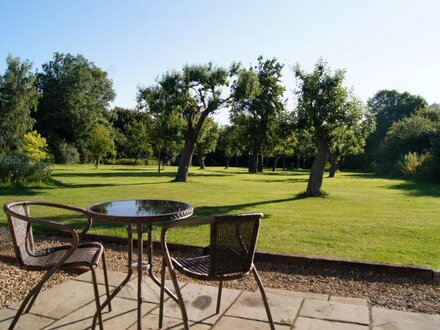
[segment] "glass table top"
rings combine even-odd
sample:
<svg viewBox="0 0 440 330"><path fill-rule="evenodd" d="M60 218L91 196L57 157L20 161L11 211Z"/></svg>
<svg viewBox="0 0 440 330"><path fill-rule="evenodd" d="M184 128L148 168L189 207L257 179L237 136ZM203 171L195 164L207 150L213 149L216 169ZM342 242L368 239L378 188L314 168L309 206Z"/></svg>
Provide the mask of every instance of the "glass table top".
<svg viewBox="0 0 440 330"><path fill-rule="evenodd" d="M87 208L88 211L97 215L106 217L127 218L161 218L178 214L181 214L181 217L191 215L193 210L191 204L177 201L163 200L118 200L116 201L110 201L92 205Z"/></svg>

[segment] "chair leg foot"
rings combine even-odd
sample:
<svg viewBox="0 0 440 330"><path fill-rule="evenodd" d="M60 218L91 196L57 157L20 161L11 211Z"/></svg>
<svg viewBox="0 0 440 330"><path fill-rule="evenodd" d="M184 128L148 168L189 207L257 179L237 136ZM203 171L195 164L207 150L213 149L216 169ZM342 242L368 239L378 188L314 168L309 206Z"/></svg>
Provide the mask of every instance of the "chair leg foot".
<svg viewBox="0 0 440 330"><path fill-rule="evenodd" d="M103 269L105 284L106 294L108 300L110 296L109 284L106 262L105 253L102 254L103 264ZM110 312L112 311L111 302L109 299L108 307L108 311Z"/></svg>
<svg viewBox="0 0 440 330"><path fill-rule="evenodd" d="M217 301L216 314L218 314L220 312L221 298L222 293L223 281L220 281L219 283L218 292Z"/></svg>
<svg viewBox="0 0 440 330"><path fill-rule="evenodd" d="M94 267L91 267L92 278L93 286L95 297L96 306L98 315L99 326L100 330L103 330L103 324L102 317L102 313L100 304L98 287L95 269ZM94 317L92 328L94 329L96 325L95 320L97 319L95 318Z"/></svg>
<svg viewBox="0 0 440 330"><path fill-rule="evenodd" d="M252 271L259 288L264 304L266 311L271 330L274 330L275 328L273 320L269 306L267 298L265 292L264 287L256 269L254 265Z"/></svg>

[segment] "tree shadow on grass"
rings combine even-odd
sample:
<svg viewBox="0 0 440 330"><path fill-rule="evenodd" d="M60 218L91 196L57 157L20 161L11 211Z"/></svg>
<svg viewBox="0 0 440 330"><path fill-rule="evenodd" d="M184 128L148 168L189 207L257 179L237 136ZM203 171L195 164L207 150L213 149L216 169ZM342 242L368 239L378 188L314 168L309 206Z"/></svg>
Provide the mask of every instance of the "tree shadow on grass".
<svg viewBox="0 0 440 330"><path fill-rule="evenodd" d="M121 177L119 178L124 178L131 177L129 178L137 177L141 178L156 177L160 178L161 177L175 177L175 173L171 172L163 172L159 174L151 172L129 171L120 171L102 172L98 172L88 173L81 172L77 173L64 173L62 172L53 174L52 177L86 177L84 178L91 177L114 178Z"/></svg>
<svg viewBox="0 0 440 330"><path fill-rule="evenodd" d="M422 197L426 196L433 197L440 197L440 184L438 183L427 182L417 181L408 181L406 182L392 185L386 187L390 189L404 190L407 195L417 197Z"/></svg>
<svg viewBox="0 0 440 330"><path fill-rule="evenodd" d="M301 199L295 196L288 198L273 200L268 200L239 204L231 205L209 206L201 206L195 207L194 212L194 216L199 217L220 215L224 214L228 214L234 212L242 212L251 207L256 207L267 204L289 202ZM247 213L250 210L246 210ZM259 212L256 209L255 212Z"/></svg>
<svg viewBox="0 0 440 330"><path fill-rule="evenodd" d="M103 183L99 183L79 184L65 183L54 179L53 181L57 189L58 188L72 189L83 188L102 188L106 187L127 186L136 186L150 184L155 184L164 183L162 182L152 182L130 183L125 184Z"/></svg>
<svg viewBox="0 0 440 330"><path fill-rule="evenodd" d="M37 187L15 186L10 186L12 187L5 186L1 186L0 189L0 196L30 196L41 195L46 194L42 191L49 188L51 187Z"/></svg>

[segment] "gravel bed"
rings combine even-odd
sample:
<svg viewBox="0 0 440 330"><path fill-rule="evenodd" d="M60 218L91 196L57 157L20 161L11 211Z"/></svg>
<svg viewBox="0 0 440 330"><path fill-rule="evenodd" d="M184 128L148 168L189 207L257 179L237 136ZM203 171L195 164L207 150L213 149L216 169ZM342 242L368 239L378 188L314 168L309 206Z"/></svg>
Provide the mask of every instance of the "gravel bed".
<svg viewBox="0 0 440 330"><path fill-rule="evenodd" d="M344 272L311 268L265 263L255 263L264 284L267 287L297 291L366 299L370 305L399 310L420 312L434 314L440 314L440 286L431 282L407 278L393 278L368 274L359 272ZM29 272L18 269L15 265L0 262L0 309L23 299L25 295L37 282L43 272ZM126 272L127 264L127 253L125 247L114 244L105 244L108 269L112 271ZM243 290L256 290L257 286L252 276L248 276L243 279L229 282L225 282L225 286ZM0 254L13 255L9 235L5 227L0 227ZM70 274L63 272L51 278L47 283L46 288L53 286L78 275ZM160 270L161 262L161 256L154 256L153 266L156 271ZM178 274L179 280L195 282L211 285L217 285L211 282L196 281Z"/></svg>

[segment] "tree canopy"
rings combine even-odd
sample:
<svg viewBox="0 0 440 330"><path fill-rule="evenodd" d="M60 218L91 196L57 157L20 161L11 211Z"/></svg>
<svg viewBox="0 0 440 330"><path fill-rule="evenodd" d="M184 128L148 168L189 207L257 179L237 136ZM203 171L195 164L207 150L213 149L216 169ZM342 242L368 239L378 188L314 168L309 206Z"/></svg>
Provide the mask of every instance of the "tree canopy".
<svg viewBox="0 0 440 330"><path fill-rule="evenodd" d="M6 60L7 64L6 72L0 78L0 153L7 153L20 150L23 144L23 137L25 133L31 130L35 122L31 115L36 109L38 102L38 97L35 85L35 75L31 72L32 66L29 61L21 62L19 58L8 56Z"/></svg>
<svg viewBox="0 0 440 330"><path fill-rule="evenodd" d="M276 115L284 110L284 102L282 98L284 90L284 88L281 84L281 71L283 67L276 58L265 60L260 56L256 66L248 68L236 67L236 78L231 87L232 103L230 119L236 125L242 126L240 130L247 145L248 150L252 156L249 163L249 173L256 173L261 165L258 160L258 156L262 154L264 148L269 141L270 132L274 127Z"/></svg>
<svg viewBox="0 0 440 330"><path fill-rule="evenodd" d="M154 115L163 112L168 114L168 116L176 116L185 121L184 136L185 141L179 164L178 171L176 175L175 181L182 182L186 181L199 134L206 119L209 115L223 106L227 104L228 98L222 96L222 87L228 85L228 70L215 66L211 63L203 65L185 65L181 72L175 71L166 72L153 86L138 89L138 100L140 107L145 109Z"/></svg>
<svg viewBox="0 0 440 330"><path fill-rule="evenodd" d="M47 137L52 151L56 151L55 145L63 141L75 145L79 150L83 148L83 142L87 133L99 122L104 120L104 112L108 107L109 103L114 99L115 93L112 87L112 81L107 77L107 73L96 66L93 62L89 62L84 56L78 55L55 53L52 60L42 65L42 71L37 76L37 85L40 96L38 110L35 115L37 129L43 136Z"/></svg>
<svg viewBox="0 0 440 330"><path fill-rule="evenodd" d="M358 99L352 96L349 90L342 85L345 77L345 70L337 70L332 72L326 62L321 59L316 64L313 71L310 73L305 72L298 64L295 66L294 71L298 84L298 88L296 92L298 98L297 115L298 127L309 131L313 134L315 143L317 148L317 154L313 162L306 191L306 195L310 196L319 195L321 190L323 174L330 150L331 143L340 128L353 128L362 118L362 111Z"/></svg>

